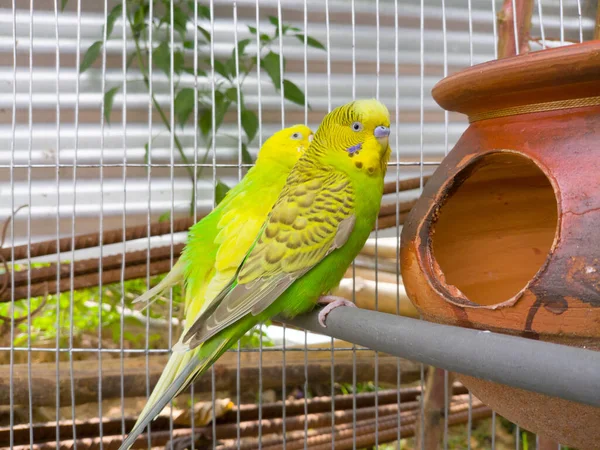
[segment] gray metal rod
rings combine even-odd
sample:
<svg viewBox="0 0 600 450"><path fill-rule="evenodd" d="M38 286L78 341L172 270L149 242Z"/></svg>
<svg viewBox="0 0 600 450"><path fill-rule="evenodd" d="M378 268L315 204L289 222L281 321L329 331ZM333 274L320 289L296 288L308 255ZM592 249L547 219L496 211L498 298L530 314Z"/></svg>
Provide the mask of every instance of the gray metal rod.
<svg viewBox="0 0 600 450"><path fill-rule="evenodd" d="M321 327L317 320L317 311L291 320L279 319L286 323L311 331L347 341L389 354L482 379L585 404L600 407L600 352L489 332L444 325L356 308L340 307L333 310L327 317L327 328Z"/></svg>

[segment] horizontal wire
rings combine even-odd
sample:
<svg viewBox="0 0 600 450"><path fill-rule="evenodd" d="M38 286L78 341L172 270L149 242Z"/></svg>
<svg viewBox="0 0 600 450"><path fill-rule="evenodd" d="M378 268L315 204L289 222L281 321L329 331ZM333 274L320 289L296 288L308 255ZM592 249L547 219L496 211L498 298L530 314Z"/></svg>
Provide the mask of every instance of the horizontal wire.
<svg viewBox="0 0 600 450"><path fill-rule="evenodd" d="M16 164L12 165L8 164L0 164L0 169L21 168L102 168L113 167L117 168L130 167L139 167L143 168L154 167L163 168L180 167L184 168L186 167L233 168L238 169L239 167L246 168L251 168L254 164L236 164L232 163L204 164L200 163L196 165L192 164L177 163L172 165L167 163L154 163L150 164L142 163L129 163L125 164L121 163L93 164L68 164L63 164ZM442 161L417 162L419 161L405 161L395 162L389 161L388 166L433 166L440 165Z"/></svg>
<svg viewBox="0 0 600 450"><path fill-rule="evenodd" d="M71 352L84 353L118 353L133 354L146 353L165 354L173 352L170 348L158 349L145 349L99 348L85 348L77 347L71 348L65 347L61 347L58 352L65 353ZM13 347L15 352L56 352L57 348L35 347ZM309 347L308 352L330 352L332 347ZM263 347L262 352L284 352L283 347ZM260 349L245 348L241 348L239 352L246 353L259 353ZM305 348L291 348L286 346L285 352L304 352ZM335 347L335 351L353 351L354 347ZM357 347L356 350L367 351L372 351L365 347ZM9 351L11 347L2 346L0 351ZM231 348L228 352L236 353L237 349Z"/></svg>

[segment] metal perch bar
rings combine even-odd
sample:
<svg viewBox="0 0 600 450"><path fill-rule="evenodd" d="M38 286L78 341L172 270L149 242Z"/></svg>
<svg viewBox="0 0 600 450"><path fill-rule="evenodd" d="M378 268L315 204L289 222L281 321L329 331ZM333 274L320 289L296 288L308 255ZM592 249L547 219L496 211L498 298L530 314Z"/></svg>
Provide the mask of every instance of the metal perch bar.
<svg viewBox="0 0 600 450"><path fill-rule="evenodd" d="M340 308L333 310L327 317L327 329L320 326L315 312L290 320L282 320L287 324L355 343L378 351L463 374L543 394L594 406L600 407L600 353L566 346L500 334L432 323L393 315L354 308Z"/></svg>

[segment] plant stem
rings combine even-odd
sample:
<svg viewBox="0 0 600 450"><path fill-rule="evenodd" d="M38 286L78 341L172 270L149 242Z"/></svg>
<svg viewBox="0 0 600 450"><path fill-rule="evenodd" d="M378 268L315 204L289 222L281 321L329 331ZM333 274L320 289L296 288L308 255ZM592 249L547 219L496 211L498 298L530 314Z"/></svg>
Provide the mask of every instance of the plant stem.
<svg viewBox="0 0 600 450"><path fill-rule="evenodd" d="M155 98L154 93L149 92L153 103L168 131L173 133L174 141L191 179L193 185L195 178L194 168L191 167L190 163L185 154L181 143L174 131L172 131L170 124L162 108ZM134 41L138 63L143 76L144 82L149 91L149 77L148 72L143 60L138 38L134 35ZM192 196L190 210L190 215L193 214L193 207L196 200L195 187L196 186L192 186ZM127 16L129 24L131 30L133 30L133 26L128 10L127 12ZM150 26L153 26L153 22L151 17L150 22ZM148 47L148 51L152 51L152 49Z"/></svg>

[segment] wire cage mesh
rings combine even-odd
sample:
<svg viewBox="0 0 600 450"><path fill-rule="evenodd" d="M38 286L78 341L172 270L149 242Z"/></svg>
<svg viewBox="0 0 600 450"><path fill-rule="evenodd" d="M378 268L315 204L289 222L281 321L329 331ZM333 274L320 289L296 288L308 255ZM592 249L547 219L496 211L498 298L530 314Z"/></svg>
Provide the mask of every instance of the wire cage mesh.
<svg viewBox="0 0 600 450"><path fill-rule="evenodd" d="M130 303L175 263L191 223L210 212L226 191L244 176L265 139L283 127L302 122L315 130L327 111L352 99L375 97L384 102L392 114L392 154L378 227L340 285L341 292L369 309L416 316L405 295L397 256L402 222L425 182L468 125L463 116L441 110L431 96L431 89L438 80L461 69L498 58L499 34L496 18L506 4L516 9L518 3L484 0L339 1L209 0L201 2L151 1L11 0L0 6L0 82L4 87L0 111L1 217L6 220L3 237L2 345L2 445L11 448L113 448L131 426L181 330L181 290L175 289L158 304L140 313ZM427 367L352 344L269 323L252 332L153 425L143 447L162 447L170 442L183 448L323 448L410 447L418 420L424 416L423 399ZM532 435L513 429L505 433L494 413L458 385L451 399L444 394L443 448L542 448ZM534 50L593 39L597 4L583 0L538 0L533 11L529 45ZM447 372L437 371L446 394L453 384ZM488 419L483 428L473 423Z"/></svg>

